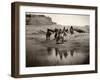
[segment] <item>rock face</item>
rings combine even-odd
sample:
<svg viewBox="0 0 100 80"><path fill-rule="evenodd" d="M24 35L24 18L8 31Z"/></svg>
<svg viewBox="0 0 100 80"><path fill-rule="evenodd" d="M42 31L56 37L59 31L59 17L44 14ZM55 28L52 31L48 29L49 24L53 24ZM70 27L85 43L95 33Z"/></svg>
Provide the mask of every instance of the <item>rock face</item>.
<svg viewBox="0 0 100 80"><path fill-rule="evenodd" d="M55 24L57 23L53 22L51 18L47 16L43 15L26 15L26 25L49 25Z"/></svg>

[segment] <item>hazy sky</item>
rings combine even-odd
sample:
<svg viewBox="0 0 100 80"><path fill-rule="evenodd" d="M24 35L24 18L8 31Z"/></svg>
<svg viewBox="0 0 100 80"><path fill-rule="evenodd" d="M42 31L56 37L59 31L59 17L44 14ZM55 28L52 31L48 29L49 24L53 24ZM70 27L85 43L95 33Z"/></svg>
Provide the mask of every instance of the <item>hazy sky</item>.
<svg viewBox="0 0 100 80"><path fill-rule="evenodd" d="M42 13L44 14L40 13L28 13L30 14L39 15L43 15L51 17L53 22L56 22L57 24L66 25L73 25L80 26L89 25L90 23L90 17L87 15L77 15L65 14L67 15L63 14L46 14Z"/></svg>

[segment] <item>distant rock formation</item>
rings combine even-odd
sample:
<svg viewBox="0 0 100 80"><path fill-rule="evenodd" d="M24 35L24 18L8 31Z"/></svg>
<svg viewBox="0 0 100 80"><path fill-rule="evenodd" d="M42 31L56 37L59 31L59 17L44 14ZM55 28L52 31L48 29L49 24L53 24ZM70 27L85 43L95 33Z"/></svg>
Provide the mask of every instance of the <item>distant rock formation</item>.
<svg viewBox="0 0 100 80"><path fill-rule="evenodd" d="M43 15L37 15L27 14L26 17L26 25L49 25L55 24L57 23L53 22L51 18L47 16Z"/></svg>

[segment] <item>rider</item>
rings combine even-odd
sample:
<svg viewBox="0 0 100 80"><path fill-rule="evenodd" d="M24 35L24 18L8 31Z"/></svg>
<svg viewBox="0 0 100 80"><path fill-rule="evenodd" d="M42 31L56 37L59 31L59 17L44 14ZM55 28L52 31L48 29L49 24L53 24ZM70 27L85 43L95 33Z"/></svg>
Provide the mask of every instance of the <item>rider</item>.
<svg viewBox="0 0 100 80"><path fill-rule="evenodd" d="M50 40L51 32L50 33L49 29L47 29L46 38L46 40Z"/></svg>
<svg viewBox="0 0 100 80"><path fill-rule="evenodd" d="M63 32L60 28L58 31L58 35L56 39L57 44L58 42L59 40L62 44L64 42L63 39Z"/></svg>
<svg viewBox="0 0 100 80"><path fill-rule="evenodd" d="M70 33L73 34L74 34L74 30L72 25L70 28Z"/></svg>

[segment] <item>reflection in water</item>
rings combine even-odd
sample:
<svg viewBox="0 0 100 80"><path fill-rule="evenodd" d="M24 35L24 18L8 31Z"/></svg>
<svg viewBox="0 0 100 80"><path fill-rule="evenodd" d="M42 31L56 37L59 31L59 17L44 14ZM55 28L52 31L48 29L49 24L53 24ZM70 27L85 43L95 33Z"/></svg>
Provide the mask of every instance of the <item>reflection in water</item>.
<svg viewBox="0 0 100 80"><path fill-rule="evenodd" d="M64 58L67 58L68 54L69 53L73 58L74 52L76 50L73 49L68 52L67 50L63 51L61 51L57 48L55 48L55 52L56 56L59 55L61 60L64 55ZM49 51L48 50L48 52L49 52Z"/></svg>
<svg viewBox="0 0 100 80"><path fill-rule="evenodd" d="M52 48L49 47L47 48L48 54L52 54L51 53Z"/></svg>
<svg viewBox="0 0 100 80"><path fill-rule="evenodd" d="M89 64L89 51L88 50L84 51L86 50L71 49L70 50L59 48L49 48L51 47L43 49L38 50L30 51L32 52L27 51L26 58L26 67L42 66L49 66L64 65L70 65L85 64Z"/></svg>

